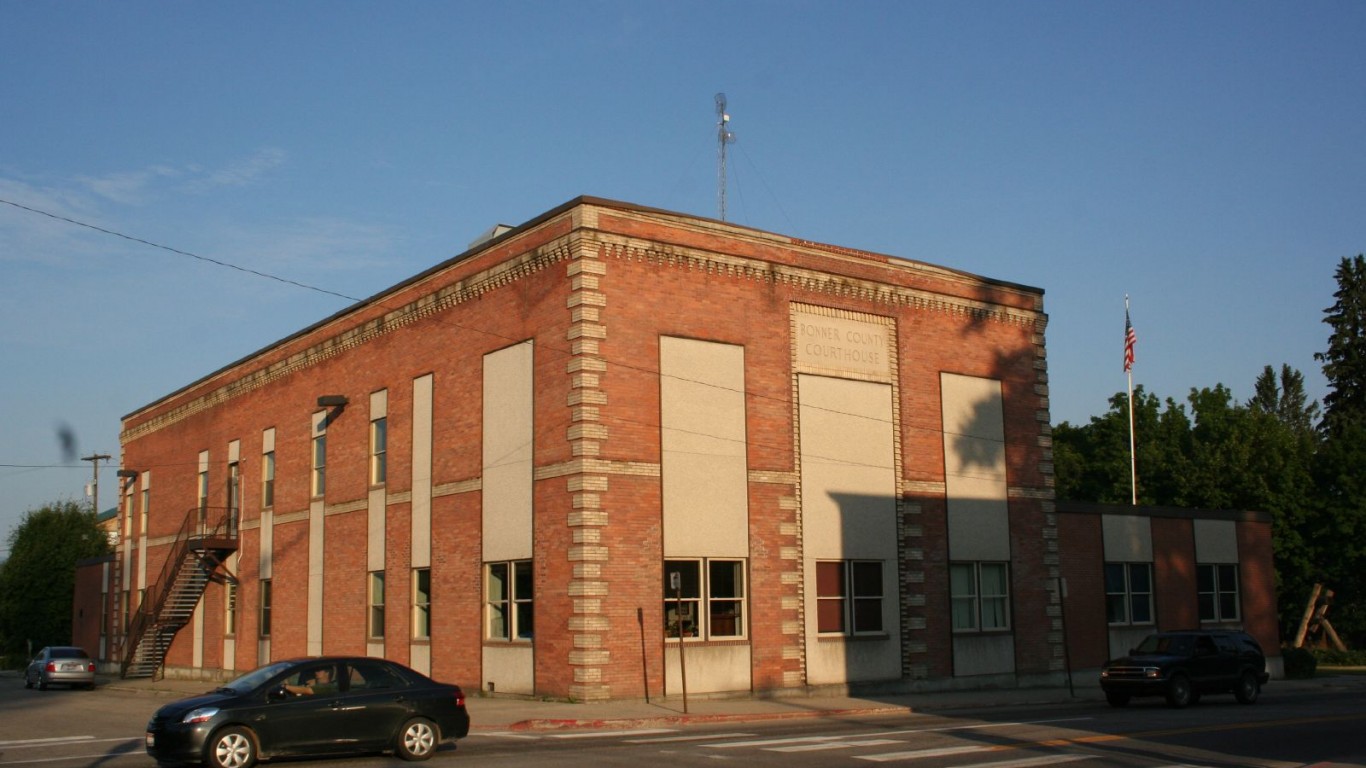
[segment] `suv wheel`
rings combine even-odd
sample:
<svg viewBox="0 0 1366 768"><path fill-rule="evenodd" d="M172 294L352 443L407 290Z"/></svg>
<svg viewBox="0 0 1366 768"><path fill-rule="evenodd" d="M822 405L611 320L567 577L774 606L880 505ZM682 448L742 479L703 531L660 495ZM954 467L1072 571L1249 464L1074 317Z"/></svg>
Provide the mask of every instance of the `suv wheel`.
<svg viewBox="0 0 1366 768"><path fill-rule="evenodd" d="M1188 678L1182 674L1176 674L1169 680L1166 693L1166 701L1169 706L1176 708L1184 708L1192 702L1193 694L1193 688Z"/></svg>
<svg viewBox="0 0 1366 768"><path fill-rule="evenodd" d="M1244 671L1241 676L1235 689L1235 695L1238 701L1243 704L1251 704L1255 703L1259 696L1260 690L1260 685L1255 675L1249 671Z"/></svg>

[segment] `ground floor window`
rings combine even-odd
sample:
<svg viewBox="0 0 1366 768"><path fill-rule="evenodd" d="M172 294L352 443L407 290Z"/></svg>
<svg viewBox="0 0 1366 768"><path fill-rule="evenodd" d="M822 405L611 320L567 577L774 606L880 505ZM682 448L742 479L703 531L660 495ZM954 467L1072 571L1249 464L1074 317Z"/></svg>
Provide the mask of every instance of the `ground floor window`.
<svg viewBox="0 0 1366 768"><path fill-rule="evenodd" d="M1225 622L1238 621L1240 617L1239 581L1237 564L1197 564L1196 569L1199 612L1200 622Z"/></svg>
<svg viewBox="0 0 1366 768"><path fill-rule="evenodd" d="M237 613L237 600L238 584L234 581L227 581L225 587L225 635L232 636L236 635Z"/></svg>
<svg viewBox="0 0 1366 768"><path fill-rule="evenodd" d="M486 599L486 637L491 640L529 640L533 638L534 624L534 584L531 560L519 560L485 564Z"/></svg>
<svg viewBox="0 0 1366 768"><path fill-rule="evenodd" d="M1153 619L1152 563L1105 563L1104 570L1106 597L1107 623L1111 625L1151 624Z"/></svg>
<svg viewBox="0 0 1366 768"><path fill-rule="evenodd" d="M412 632L415 639L430 639L431 627L431 572L429 568L420 568L413 571L412 586Z"/></svg>
<svg viewBox="0 0 1366 768"><path fill-rule="evenodd" d="M952 627L955 632L996 631L1009 629L1008 562L956 562L950 564L950 581Z"/></svg>
<svg viewBox="0 0 1366 768"><path fill-rule="evenodd" d="M260 581L260 628L259 633L261 637L269 637L271 633L272 589L272 585L271 580L265 579Z"/></svg>
<svg viewBox="0 0 1366 768"><path fill-rule="evenodd" d="M368 607L367 634L370 639L383 639L385 632L385 571L374 571L369 574L368 595Z"/></svg>
<svg viewBox="0 0 1366 768"><path fill-rule="evenodd" d="M883 562L868 560L839 560L816 562L817 626L819 633L853 635L883 632Z"/></svg>
<svg viewBox="0 0 1366 768"><path fill-rule="evenodd" d="M744 560L699 558L666 560L664 568L664 629L666 638L676 640L680 637L702 639L731 639L744 637L746 633L746 573Z"/></svg>

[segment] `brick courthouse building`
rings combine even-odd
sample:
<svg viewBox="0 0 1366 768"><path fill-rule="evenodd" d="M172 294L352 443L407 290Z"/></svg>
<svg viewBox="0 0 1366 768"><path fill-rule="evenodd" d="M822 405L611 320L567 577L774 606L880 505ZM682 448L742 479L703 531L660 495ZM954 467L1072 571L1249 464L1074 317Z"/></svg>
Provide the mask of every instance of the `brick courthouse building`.
<svg viewBox="0 0 1366 768"><path fill-rule="evenodd" d="M127 415L123 423L120 540L114 561L95 565L106 600L107 657L129 674L222 677L278 658L325 653L380 654L472 689L593 700L680 693L679 646L685 644L688 693L759 692L862 683L904 688L1058 682L1070 662L1091 667L1134 635L1170 621L1237 623L1276 647L1268 521L1255 515L1057 507L1053 501L1043 291L924 264L601 199L578 198ZM1210 596L1223 614L1204 616Z"/></svg>

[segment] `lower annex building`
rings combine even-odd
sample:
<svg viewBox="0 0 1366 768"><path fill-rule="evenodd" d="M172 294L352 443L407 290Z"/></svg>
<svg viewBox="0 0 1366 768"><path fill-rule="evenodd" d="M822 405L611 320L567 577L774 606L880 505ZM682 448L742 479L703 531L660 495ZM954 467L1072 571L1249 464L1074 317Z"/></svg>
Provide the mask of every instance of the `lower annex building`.
<svg viewBox="0 0 1366 768"><path fill-rule="evenodd" d="M79 582L103 595L101 656L127 673L224 678L274 659L328 653L381 655L480 691L597 700L681 693L680 646L685 654L688 693L772 692L828 685L936 686L1057 682L1071 665L1094 665L1165 620L1242 625L1275 648L1268 520L1254 513L1157 513L1139 508L1059 510L1053 498L1043 291L949 269L608 200L581 197L471 247L468 251L130 413L123 419L118 551ZM1205 567L1224 575L1221 615L1205 616Z"/></svg>

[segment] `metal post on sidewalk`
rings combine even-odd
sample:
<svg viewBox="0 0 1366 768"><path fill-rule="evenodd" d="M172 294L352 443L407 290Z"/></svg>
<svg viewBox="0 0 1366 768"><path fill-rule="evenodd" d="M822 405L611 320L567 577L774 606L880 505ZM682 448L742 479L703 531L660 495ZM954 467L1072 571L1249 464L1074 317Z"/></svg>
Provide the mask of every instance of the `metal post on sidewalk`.
<svg viewBox="0 0 1366 768"><path fill-rule="evenodd" d="M675 571L670 574L671 586L675 589L676 607L676 617L678 630L680 670L682 687L683 713L688 714L686 667L684 651L685 644L683 626L683 617L681 591L681 574Z"/></svg>
<svg viewBox="0 0 1366 768"><path fill-rule="evenodd" d="M650 703L648 683L648 672L645 635L643 613L643 607L637 607L637 616L640 635L642 666L642 677L646 704Z"/></svg>

